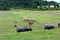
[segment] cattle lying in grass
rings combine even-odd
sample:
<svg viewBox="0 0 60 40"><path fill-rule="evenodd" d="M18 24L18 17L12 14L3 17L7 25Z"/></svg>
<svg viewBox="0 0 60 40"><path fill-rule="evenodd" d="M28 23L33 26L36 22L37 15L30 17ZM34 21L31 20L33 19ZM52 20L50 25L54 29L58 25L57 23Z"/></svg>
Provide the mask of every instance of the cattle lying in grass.
<svg viewBox="0 0 60 40"><path fill-rule="evenodd" d="M45 29L49 29L48 30L56 28L54 26L49 24L50 25L45 25Z"/></svg>
<svg viewBox="0 0 60 40"><path fill-rule="evenodd" d="M32 28L30 27L17 27L16 23L14 26L15 27L17 32L23 32L28 31L32 31Z"/></svg>
<svg viewBox="0 0 60 40"><path fill-rule="evenodd" d="M60 27L60 23L58 23L58 27Z"/></svg>
<svg viewBox="0 0 60 40"><path fill-rule="evenodd" d="M17 33L18 32L21 32L32 31L32 28L23 27L21 28L16 28Z"/></svg>

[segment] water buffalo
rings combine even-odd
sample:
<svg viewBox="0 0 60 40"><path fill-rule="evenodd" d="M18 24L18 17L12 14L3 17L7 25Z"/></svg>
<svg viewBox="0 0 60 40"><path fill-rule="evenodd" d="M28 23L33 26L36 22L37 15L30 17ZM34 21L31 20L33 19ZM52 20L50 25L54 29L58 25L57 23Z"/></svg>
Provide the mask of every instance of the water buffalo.
<svg viewBox="0 0 60 40"><path fill-rule="evenodd" d="M31 31L32 31L32 28L23 27L21 28L16 28L16 31L19 32Z"/></svg>
<svg viewBox="0 0 60 40"><path fill-rule="evenodd" d="M18 27L15 23L14 27L15 27L17 32L23 32L28 31L32 31L32 28L30 27Z"/></svg>
<svg viewBox="0 0 60 40"><path fill-rule="evenodd" d="M45 25L45 29L49 29L48 30L56 28L52 25Z"/></svg>

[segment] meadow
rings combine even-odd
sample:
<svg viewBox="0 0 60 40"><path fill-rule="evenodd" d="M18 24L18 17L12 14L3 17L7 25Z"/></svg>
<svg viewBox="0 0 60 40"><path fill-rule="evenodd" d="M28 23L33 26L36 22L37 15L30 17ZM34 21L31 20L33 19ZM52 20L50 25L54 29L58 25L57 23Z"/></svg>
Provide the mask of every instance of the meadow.
<svg viewBox="0 0 60 40"><path fill-rule="evenodd" d="M58 22L60 22L60 11L36 11L22 10L11 10L9 11L0 11L0 40L60 40L60 28L58 28L58 24L57 26ZM35 21L34 24L32 26L33 31L29 32L24 32L18 33L16 32L16 28L14 26L15 19L18 23L19 27L25 27L25 26L29 27L29 26L27 22L24 22L24 18L35 18L36 19L36 23ZM55 29L49 30L44 30L44 26L46 22L47 24L47 22L52 23L55 27ZM14 17L15 17L15 18L14 19Z"/></svg>

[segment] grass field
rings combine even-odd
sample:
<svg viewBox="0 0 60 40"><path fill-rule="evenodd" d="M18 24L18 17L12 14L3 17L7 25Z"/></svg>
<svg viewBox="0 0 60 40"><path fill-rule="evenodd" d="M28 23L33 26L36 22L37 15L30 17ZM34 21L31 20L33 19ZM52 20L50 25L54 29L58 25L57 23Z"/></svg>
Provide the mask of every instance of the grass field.
<svg viewBox="0 0 60 40"><path fill-rule="evenodd" d="M14 11L0 11L0 40L60 40L60 28L56 28L59 26L56 25L58 24L56 23L60 22L60 11L27 11L29 10L25 11L22 11L18 10L20 11L16 10L18 11L12 10ZM21 27L28 26L28 23L27 23L23 21L24 19L25 18L35 18L36 19L36 23L35 21L32 27L33 31L31 32L25 32L17 33L14 27L14 20L18 21L18 25ZM44 25L46 22L50 22L51 23L56 27L55 29L49 30L44 30ZM15 16L15 20L14 18Z"/></svg>

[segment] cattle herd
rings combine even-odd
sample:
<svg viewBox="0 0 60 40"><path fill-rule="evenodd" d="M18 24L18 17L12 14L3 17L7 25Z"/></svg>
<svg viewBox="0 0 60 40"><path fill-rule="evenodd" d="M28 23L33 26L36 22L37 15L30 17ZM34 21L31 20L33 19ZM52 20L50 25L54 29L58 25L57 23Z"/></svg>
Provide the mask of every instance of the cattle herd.
<svg viewBox="0 0 60 40"><path fill-rule="evenodd" d="M18 27L17 22L18 21L15 22L14 27L15 27L17 32L21 32L32 31L32 27L31 29L32 24L37 20L35 19L24 19L24 21L28 22L29 26L30 27ZM47 23L46 25L45 23L44 29L47 30L54 29L56 27L54 25ZM60 27L60 23L58 23L58 27Z"/></svg>

